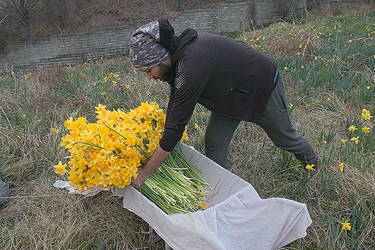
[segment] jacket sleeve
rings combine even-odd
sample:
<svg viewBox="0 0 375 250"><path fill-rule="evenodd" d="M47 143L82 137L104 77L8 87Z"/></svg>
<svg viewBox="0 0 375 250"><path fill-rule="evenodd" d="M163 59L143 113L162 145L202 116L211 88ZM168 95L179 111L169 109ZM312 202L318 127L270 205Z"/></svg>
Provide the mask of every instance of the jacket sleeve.
<svg viewBox="0 0 375 250"><path fill-rule="evenodd" d="M168 152L172 151L175 146L181 138L186 126L188 123L193 113L195 106L198 101L207 80L210 74L210 66L208 62L202 59L198 60L185 57L179 60L176 71L175 88L169 100L164 131L163 135L159 143L162 149Z"/></svg>

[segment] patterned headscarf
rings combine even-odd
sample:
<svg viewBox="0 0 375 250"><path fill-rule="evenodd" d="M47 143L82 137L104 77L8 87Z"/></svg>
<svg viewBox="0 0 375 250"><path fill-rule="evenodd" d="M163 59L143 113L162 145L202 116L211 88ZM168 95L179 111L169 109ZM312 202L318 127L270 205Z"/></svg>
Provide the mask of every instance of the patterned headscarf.
<svg viewBox="0 0 375 250"><path fill-rule="evenodd" d="M153 21L139 28L134 32L132 33L131 38L129 49L130 54L130 58L134 66L138 69L142 71L146 71L152 67L157 65L163 61L169 54L168 50L160 44L160 27L158 21Z"/></svg>

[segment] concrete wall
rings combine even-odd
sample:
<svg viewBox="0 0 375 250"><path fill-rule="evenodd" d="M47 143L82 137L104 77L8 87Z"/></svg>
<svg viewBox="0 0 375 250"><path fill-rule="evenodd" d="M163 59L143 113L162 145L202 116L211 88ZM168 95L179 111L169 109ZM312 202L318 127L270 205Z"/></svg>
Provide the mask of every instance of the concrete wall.
<svg viewBox="0 0 375 250"><path fill-rule="evenodd" d="M121 26L97 29L90 32L73 34L56 35L34 42L26 43L11 51L6 54L0 55L0 73L19 70L28 71L36 67L45 67L74 64L96 59L118 55L127 55L129 40L132 30L152 20L140 20ZM208 32L215 33L236 31L240 31L253 25L273 22L277 21L286 14L291 17L303 14L306 6L306 1L315 3L328 1L316 0L255 0L239 3L225 3L217 5L214 9L203 9L189 10L179 14L177 17L170 19L171 24L173 25L177 35L188 27L194 28L199 32ZM282 8L281 2L288 4L288 8Z"/></svg>
<svg viewBox="0 0 375 250"><path fill-rule="evenodd" d="M304 13L306 6L306 0L262 0L257 2L255 6L256 20L256 24L270 23L275 22L281 19L293 19L299 16Z"/></svg>

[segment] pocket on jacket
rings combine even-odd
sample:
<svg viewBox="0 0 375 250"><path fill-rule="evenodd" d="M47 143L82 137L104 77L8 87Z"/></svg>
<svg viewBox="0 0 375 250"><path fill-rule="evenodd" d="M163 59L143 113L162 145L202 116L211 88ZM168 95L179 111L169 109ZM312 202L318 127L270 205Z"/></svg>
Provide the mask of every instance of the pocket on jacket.
<svg viewBox="0 0 375 250"><path fill-rule="evenodd" d="M248 90L236 88L230 88L229 90L233 93L238 95L247 97L250 96L250 92Z"/></svg>

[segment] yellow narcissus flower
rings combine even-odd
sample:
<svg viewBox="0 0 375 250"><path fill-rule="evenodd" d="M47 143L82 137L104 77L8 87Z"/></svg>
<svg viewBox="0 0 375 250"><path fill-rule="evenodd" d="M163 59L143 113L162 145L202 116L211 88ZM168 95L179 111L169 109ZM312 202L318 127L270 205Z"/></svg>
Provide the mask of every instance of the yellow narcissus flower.
<svg viewBox="0 0 375 250"><path fill-rule="evenodd" d="M366 109L362 109L361 115L362 119L366 120L370 120L372 117L370 111L369 111Z"/></svg>
<svg viewBox="0 0 375 250"><path fill-rule="evenodd" d="M194 129L196 129L196 131L199 127L199 126L196 122L194 125Z"/></svg>
<svg viewBox="0 0 375 250"><path fill-rule="evenodd" d="M70 118L64 122L64 126L68 129L69 133L62 139L61 145L69 151L69 160L67 164L60 163L54 167L57 173L66 173L70 185L81 192L95 188L108 188L117 187L122 188L131 184L131 179L137 177L138 167L144 165L157 146L163 134L166 116L156 103L146 103L126 113L122 110L107 110L105 106L99 104L96 108L97 123L88 123L84 117ZM150 184L144 183L148 188L144 193L151 201L155 192L167 194L168 197L154 199L153 202L169 214L207 208L204 202L198 205L206 194L202 185L202 180L195 177L195 170L183 156L182 150L177 148L170 154L174 157L165 159L170 161L168 167L161 165L162 170L154 174L169 176L176 176L177 182L170 186L157 185L158 192L150 188ZM176 200L172 191L174 185L181 185L185 188L183 196L185 204L170 204L170 200ZM173 171L166 173L174 165L173 169L179 168L184 171ZM164 180L160 177L154 177L154 181ZM187 138L186 127L183 135Z"/></svg>
<svg viewBox="0 0 375 250"><path fill-rule="evenodd" d="M187 131L186 127L185 130L182 136L181 141L188 141L189 139L187 132Z"/></svg>
<svg viewBox="0 0 375 250"><path fill-rule="evenodd" d="M353 125L352 125L347 129L351 132L353 132L357 130L357 127Z"/></svg>
<svg viewBox="0 0 375 250"><path fill-rule="evenodd" d="M137 173L138 167L145 163L156 147L162 135L165 122L165 113L160 109L156 103L141 103L139 107L126 113L121 110L107 110L105 106L100 104L96 107L97 123L88 123L84 117L79 117L76 119L70 118L64 122L64 126L70 131L62 140L61 145L69 150L70 156L68 164L63 168L62 163L58 164L58 170L62 173L68 172L68 177L71 185L81 191L87 188L89 189L95 186L104 187L116 186L121 188L130 184L131 177L136 177Z"/></svg>
<svg viewBox="0 0 375 250"><path fill-rule="evenodd" d="M352 227L350 224L350 220L346 220L345 222L340 222L342 226L341 230L344 231L350 231Z"/></svg>
<svg viewBox="0 0 375 250"><path fill-rule="evenodd" d="M207 208L207 204L204 202L200 202L198 205L201 210L205 210Z"/></svg>
<svg viewBox="0 0 375 250"><path fill-rule="evenodd" d="M369 129L367 126L362 127L362 130L361 131L366 134L367 133L371 132L370 131L370 127Z"/></svg>
<svg viewBox="0 0 375 250"><path fill-rule="evenodd" d="M308 164L305 166L306 170L311 171L315 171L314 167L313 169L314 165L315 164Z"/></svg>
<svg viewBox="0 0 375 250"><path fill-rule="evenodd" d="M60 160L57 165L54 166L55 171L57 174L61 174L62 175L68 172L66 168L67 166L67 164L62 164L62 163Z"/></svg>
<svg viewBox="0 0 375 250"><path fill-rule="evenodd" d="M340 141L344 144L349 140L347 139L341 139Z"/></svg>
<svg viewBox="0 0 375 250"><path fill-rule="evenodd" d="M359 136L355 137L352 137L351 140L352 141L357 145L360 141L359 138Z"/></svg>
<svg viewBox="0 0 375 250"><path fill-rule="evenodd" d="M339 166L340 171L343 172L343 170L345 166L345 164L344 163L340 163Z"/></svg>
<svg viewBox="0 0 375 250"><path fill-rule="evenodd" d="M50 131L53 133L57 133L55 134L59 133L59 129L55 128L51 128Z"/></svg>

